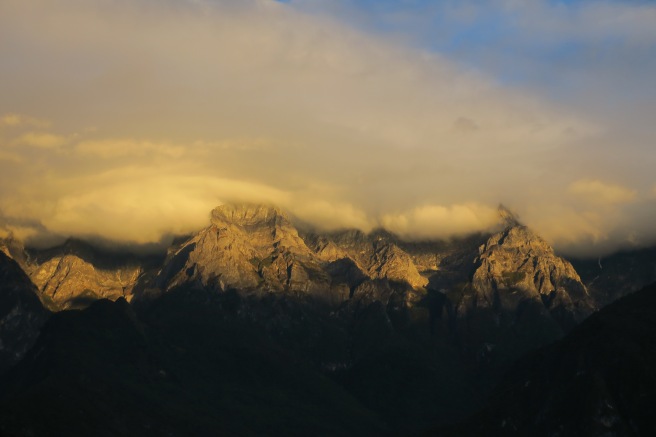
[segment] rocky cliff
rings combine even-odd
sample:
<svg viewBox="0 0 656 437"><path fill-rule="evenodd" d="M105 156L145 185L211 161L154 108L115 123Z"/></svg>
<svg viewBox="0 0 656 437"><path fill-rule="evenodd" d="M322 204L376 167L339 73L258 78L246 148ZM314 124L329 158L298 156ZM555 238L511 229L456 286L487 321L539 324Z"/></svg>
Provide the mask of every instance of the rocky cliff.
<svg viewBox="0 0 656 437"><path fill-rule="evenodd" d="M225 205L212 210L211 225L198 233L171 253L157 280L157 285L166 291L186 283L225 292L229 289L271 291L285 291L306 293L330 288L330 276L321 268L320 261L305 244L285 213L278 208L261 205Z"/></svg>
<svg viewBox="0 0 656 437"><path fill-rule="evenodd" d="M500 220L507 228L491 236L479 235L448 241L407 242L382 229L367 234L354 230L325 233L300 233L289 216L277 207L249 204L219 206L211 212L210 225L173 248L149 286L151 290L167 291L183 285L225 291L230 289L264 292L286 292L323 296L337 304L352 297L356 289L368 281L385 280L408 286L407 302L420 301L429 289L446 295L454 317L462 317L475 309L487 308L499 314L515 314L531 301L541 311L557 319L560 324L568 327L584 318L593 307L585 287L571 265L556 255L546 242L518 222L505 208L500 208ZM147 268L135 261L103 262L103 257L81 242L69 242L60 248L27 255L14 241L6 241L2 249L21 261L25 269L44 297L60 308L75 307L99 298L130 298Z"/></svg>
<svg viewBox="0 0 656 437"><path fill-rule="evenodd" d="M131 298L131 292L143 270L139 266L129 265L112 269L100 269L76 255L67 254L62 256L56 256L30 268L30 277L43 295L49 299L62 309L73 307L84 306L92 301L104 298L114 300L123 297Z"/></svg>
<svg viewBox="0 0 656 437"><path fill-rule="evenodd" d="M167 291L182 285L224 291L231 289L262 292L288 292L323 297L337 304L351 298L358 287L370 281L386 280L409 287L405 297L409 303L421 301L429 290L446 295L444 309L434 309L436 313L447 311L449 318L461 318L483 309L491 311L497 318L511 319L529 307L546 317L553 318L565 331L589 314L594 307L585 287L571 264L556 255L546 242L518 222L507 209L500 207L500 223L506 228L493 235L479 235L448 241L407 242L382 229L367 234L354 230L325 233L300 233L287 213L273 206L249 204L229 204L218 207L211 212L210 225L171 249L165 262L160 267L148 285L151 290ZM147 268L140 262L96 253L91 247L80 242L70 241L60 248L27 254L16 240L4 239L0 248L18 261L39 289L44 299L61 309L83 305L99 298L131 298L139 281L146 284Z"/></svg>
<svg viewBox="0 0 656 437"><path fill-rule="evenodd" d="M415 289L425 286L428 281L420 275L410 256L393 243L385 239L366 235L359 231L349 231L328 235L309 234L301 236L289 217L278 208L262 205L223 205L212 211L211 225L194 236L171 253L159 276L157 285L165 291L184 284L201 286L223 291L231 289L277 292L285 291L325 295L333 300L343 301L364 281L382 279L404 283Z"/></svg>
<svg viewBox="0 0 656 437"><path fill-rule="evenodd" d="M470 303L478 307L491 308L500 312L517 311L521 305L531 301L542 305L564 328L569 329L586 317L594 310L594 304L580 278L570 263L562 258L555 255L553 249L541 238L525 226L515 224L491 236L479 249L478 255L474 261L475 269L472 278L472 286L475 291L474 302Z"/></svg>
<svg viewBox="0 0 656 437"><path fill-rule="evenodd" d="M324 262L334 262L345 259L349 259L368 277L372 279L384 279L406 283L415 288L425 287L428 283L427 279L421 276L411 256L399 247L394 236L380 229L368 235L356 230L349 230L325 235L307 235L306 239L310 246Z"/></svg>

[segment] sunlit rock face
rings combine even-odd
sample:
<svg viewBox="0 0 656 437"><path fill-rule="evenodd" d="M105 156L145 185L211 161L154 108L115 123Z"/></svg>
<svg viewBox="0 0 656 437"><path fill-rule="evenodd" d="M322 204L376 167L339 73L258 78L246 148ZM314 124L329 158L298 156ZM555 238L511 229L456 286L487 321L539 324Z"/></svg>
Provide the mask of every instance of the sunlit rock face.
<svg viewBox="0 0 656 437"><path fill-rule="evenodd" d="M515 217L505 209L500 209L500 223L505 228L491 235L480 234L450 241L402 242L397 243L420 268L421 276L428 278L427 293L423 301L430 311L431 329L434 334L456 344L476 365L492 366L511 361L523 353L540 345L555 341L593 311L595 306L579 276L569 262L557 256L547 243L528 228L519 224Z"/></svg>
<svg viewBox="0 0 656 437"><path fill-rule="evenodd" d="M566 329L587 315L593 306L579 277L570 264L556 255L546 242L518 222L506 208L500 210L500 220L507 228L494 235L478 235L451 241L407 242L382 229L366 234L355 229L328 233L300 233L289 216L278 207L253 204L226 204L214 209L210 216L210 225L179 245L171 248L165 262L151 266L152 272L137 262L125 262L113 255L92 253L92 249L80 242L69 242L61 248L30 256L14 241L4 241L3 251L22 261L21 265L41 292L41 296L56 309L79 307L99 298L116 299L140 294L143 285L157 294L183 285L222 291L231 290L296 293L324 297L336 304L352 298L357 288L369 281L389 281L400 286L409 305L422 299L429 289L444 294L449 317L459 318L485 308L495 314L516 315L529 306L540 314L553 318Z"/></svg>
<svg viewBox="0 0 656 437"><path fill-rule="evenodd" d="M308 292L329 289L331 283L330 276L321 268L320 261L299 236L298 232L284 213L278 208L261 205L224 205L211 212L211 225L186 242L170 256L158 279L158 286L167 290L186 283L223 291L230 289L276 291Z"/></svg>
<svg viewBox="0 0 656 437"><path fill-rule="evenodd" d="M407 287L403 299L410 305L421 300L429 289L446 294L446 306L449 318L458 319L486 310L498 324L512 325L517 318L546 318L552 325L554 338L589 314L594 307L579 277L570 264L556 255L548 243L517 222L506 210L500 220L507 226L504 230L491 236L479 236L452 242L407 243L382 229L368 234L355 230L348 230L324 234L310 233L300 235L290 218L278 208L262 205L222 205L211 212L211 225L194 236L172 252L158 276L157 286L164 291L183 285L224 291L229 289L303 293L313 295L328 295L336 303L355 297L357 289L381 286L380 279Z"/></svg>
<svg viewBox="0 0 656 437"><path fill-rule="evenodd" d="M342 259L350 259L364 274L373 279L387 279L391 281L406 283L415 288L425 287L428 283L427 279L421 276L411 256L397 245L394 236L383 231L379 231L368 235L356 230L350 230L319 236L307 236L310 245L321 259L328 262L335 262Z"/></svg>
<svg viewBox="0 0 656 437"><path fill-rule="evenodd" d="M141 272L141 268L136 266L130 266L108 270L99 269L76 255L67 254L62 256L56 256L31 269L30 276L43 295L61 309L72 307L83 306L94 300L104 298L115 300L121 297L129 297L134 286Z"/></svg>
<svg viewBox="0 0 656 437"><path fill-rule="evenodd" d="M278 208L264 205L222 205L212 212L210 226L191 238L170 255L158 278L158 285L163 291L182 285L192 285L224 291L230 289L301 293L327 297L336 302L347 300L359 285L368 280L383 279L406 284L411 288L419 289L427 284L427 279L421 276L409 255L388 239L355 231L348 231L326 235L301 235L288 216Z"/></svg>
<svg viewBox="0 0 656 437"><path fill-rule="evenodd" d="M3 251L0 255L0 373L19 361L36 340L39 334L39 330L48 317L49 313L39 300L37 289L15 261L7 257Z"/></svg>
<svg viewBox="0 0 656 437"><path fill-rule="evenodd" d="M593 311L594 306L578 274L569 262L555 255L553 249L542 239L525 226L513 225L500 232L493 235L479 249L479 253L474 262L476 269L472 278L472 286L475 291L475 305L479 307L492 308L498 311L517 311L519 307L531 301L542 306L561 324L568 328L579 322Z"/></svg>
<svg viewBox="0 0 656 437"><path fill-rule="evenodd" d="M137 285L142 278L161 263L162 256L140 256L124 252L118 252L106 249L101 249L80 240L70 239L59 246L46 249L26 249L21 241L11 238L0 239L0 251L16 262L36 286L39 293L39 297L50 310L55 311L66 309L85 307L95 300L104 299L116 300L121 297L130 300Z"/></svg>

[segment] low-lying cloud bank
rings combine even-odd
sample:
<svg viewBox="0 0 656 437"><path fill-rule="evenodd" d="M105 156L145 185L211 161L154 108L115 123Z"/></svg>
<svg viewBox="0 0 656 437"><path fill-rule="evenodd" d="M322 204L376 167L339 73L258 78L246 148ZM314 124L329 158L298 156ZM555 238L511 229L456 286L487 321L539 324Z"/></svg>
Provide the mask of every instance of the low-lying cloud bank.
<svg viewBox="0 0 656 437"><path fill-rule="evenodd" d="M572 109L542 95L540 89L517 89L441 54L414 48L392 36L345 24L337 16L267 0L242 1L32 1L7 0L0 4L0 58L12 60L0 67L0 210L4 232L35 241L51 241L52 236L92 236L123 243L154 244L167 235L188 233L206 225L210 209L225 201L273 202L321 229L355 227L366 231L381 226L410 239L443 238L491 229L497 224L496 207L501 201L560 250L570 254L595 254L655 243L656 181L653 176L655 138L640 117L619 117L616 125L594 110Z"/></svg>

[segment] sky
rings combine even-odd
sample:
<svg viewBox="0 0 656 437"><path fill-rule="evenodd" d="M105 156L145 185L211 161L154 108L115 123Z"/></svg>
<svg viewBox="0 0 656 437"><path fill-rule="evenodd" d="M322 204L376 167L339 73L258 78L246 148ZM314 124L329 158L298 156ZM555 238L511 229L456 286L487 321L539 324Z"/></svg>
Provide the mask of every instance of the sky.
<svg viewBox="0 0 656 437"><path fill-rule="evenodd" d="M367 231L382 226L408 239L448 238L491 229L498 223L497 207L501 202L564 255L601 256L616 250L656 244L656 185L656 1L459 0L394 0L0 0L0 235L11 233L33 244L52 244L66 237L98 238L122 244L154 245L207 226L210 209L225 202L263 202L277 205L322 231L353 227Z"/></svg>

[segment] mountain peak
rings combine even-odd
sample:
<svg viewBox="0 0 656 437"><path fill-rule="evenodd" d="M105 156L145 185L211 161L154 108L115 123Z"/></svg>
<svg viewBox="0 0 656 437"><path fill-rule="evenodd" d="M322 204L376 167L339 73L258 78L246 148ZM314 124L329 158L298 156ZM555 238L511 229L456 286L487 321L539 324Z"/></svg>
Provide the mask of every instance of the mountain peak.
<svg viewBox="0 0 656 437"><path fill-rule="evenodd" d="M516 214L509 209L503 204L499 204L497 211L501 220L502 224L507 228L518 226L522 226Z"/></svg>
<svg viewBox="0 0 656 437"><path fill-rule="evenodd" d="M216 207L211 214L211 222L220 227L226 227L232 225L243 227L265 224L280 224L289 222L289 216L279 208L271 205L248 203L237 203L233 204L229 203Z"/></svg>
<svg viewBox="0 0 656 437"><path fill-rule="evenodd" d="M563 328L568 329L586 316L594 309L586 289L579 276L568 261L556 255L552 247L543 239L525 226L514 224L491 236L486 243L479 247L479 255L475 260L476 268L471 282L482 300L492 307L501 308L514 308L520 300L532 300L544 304L545 309L552 314Z"/></svg>
<svg viewBox="0 0 656 437"><path fill-rule="evenodd" d="M197 283L210 288L224 291L228 289L278 291L299 291L322 290L330 288L330 277L321 270L319 261L302 239L286 214L280 208L268 205L243 203L239 204L224 204L214 209L211 214L211 225L193 236L173 254L160 274L159 282L167 289L186 283Z"/></svg>
<svg viewBox="0 0 656 437"><path fill-rule="evenodd" d="M481 253L488 250L497 245L510 250L519 250L525 252L530 249L534 249L540 252L549 253L553 253L553 248L541 237L529 228L523 225L517 224L507 226L504 230L492 235L480 249Z"/></svg>

